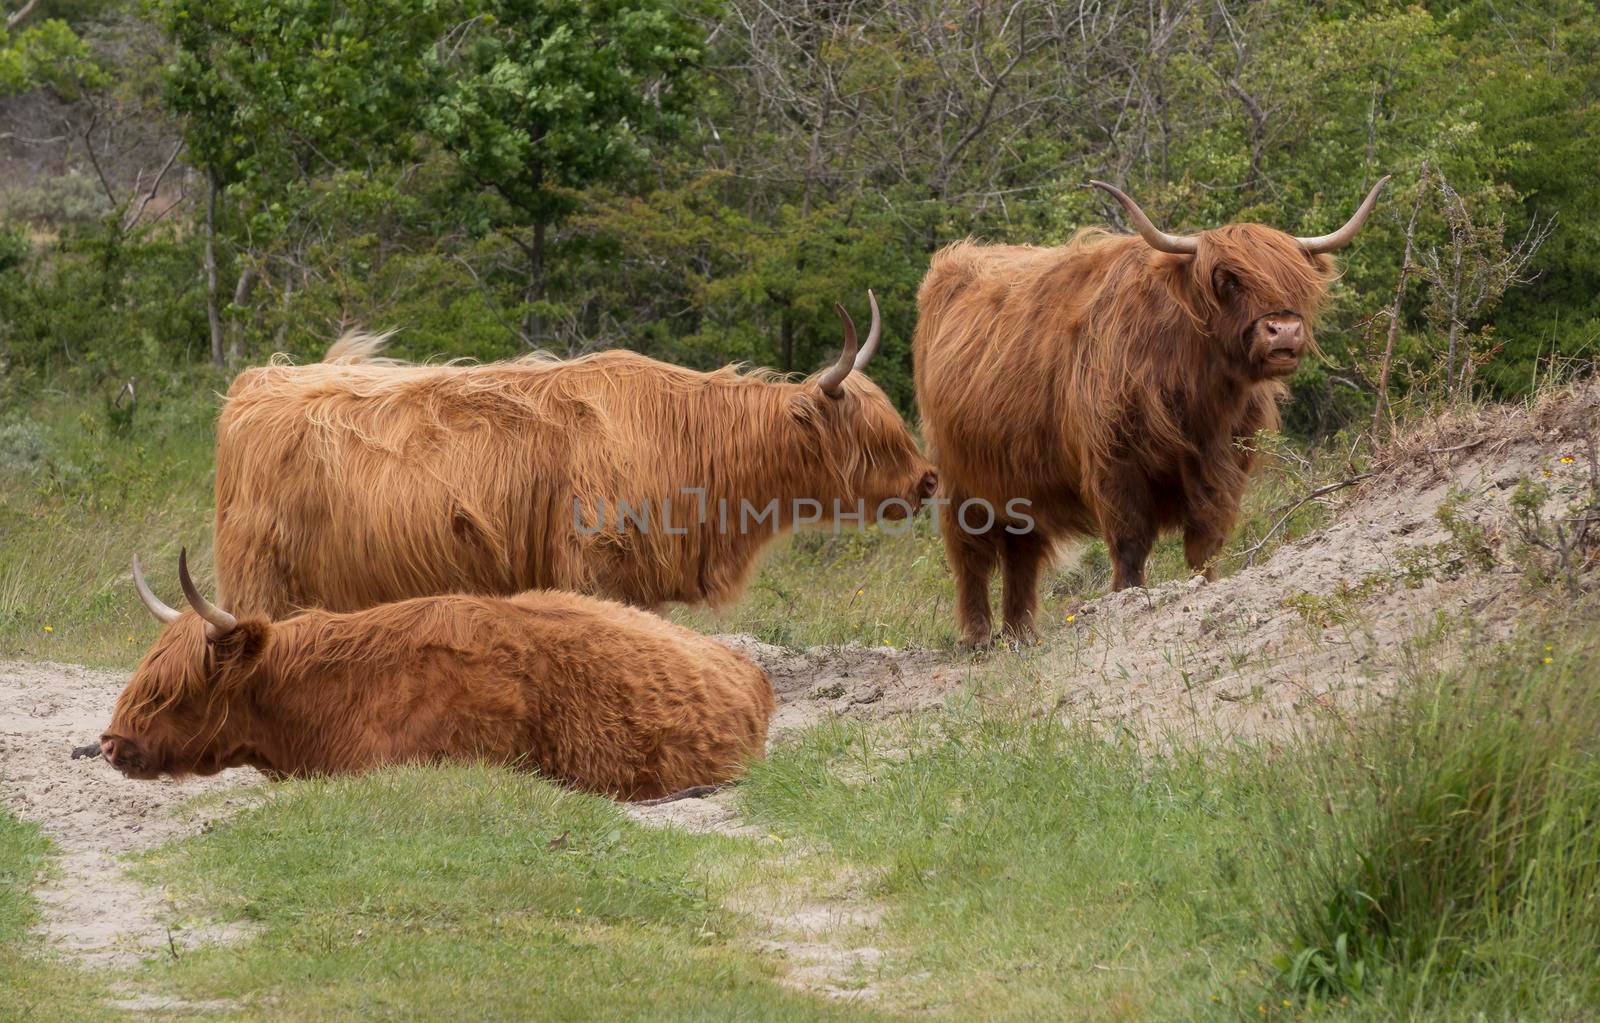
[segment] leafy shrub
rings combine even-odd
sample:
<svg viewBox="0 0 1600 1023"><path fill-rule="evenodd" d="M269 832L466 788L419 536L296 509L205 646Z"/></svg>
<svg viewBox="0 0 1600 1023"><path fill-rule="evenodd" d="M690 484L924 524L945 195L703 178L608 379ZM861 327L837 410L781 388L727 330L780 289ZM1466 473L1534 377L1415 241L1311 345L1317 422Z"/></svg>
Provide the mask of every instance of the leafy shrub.
<svg viewBox="0 0 1600 1023"><path fill-rule="evenodd" d="M26 420L0 421L0 472L19 475L32 474L42 467L48 454L48 443L43 430L36 424Z"/></svg>
<svg viewBox="0 0 1600 1023"><path fill-rule="evenodd" d="M0 273L21 267L26 261L31 252L31 246L27 238L21 231L8 227L0 227Z"/></svg>
<svg viewBox="0 0 1600 1023"><path fill-rule="evenodd" d="M102 188L81 171L74 169L62 175L46 178L36 184L12 189L6 193L5 214L13 220L59 228L68 225L82 225L92 223L109 212L110 207Z"/></svg>

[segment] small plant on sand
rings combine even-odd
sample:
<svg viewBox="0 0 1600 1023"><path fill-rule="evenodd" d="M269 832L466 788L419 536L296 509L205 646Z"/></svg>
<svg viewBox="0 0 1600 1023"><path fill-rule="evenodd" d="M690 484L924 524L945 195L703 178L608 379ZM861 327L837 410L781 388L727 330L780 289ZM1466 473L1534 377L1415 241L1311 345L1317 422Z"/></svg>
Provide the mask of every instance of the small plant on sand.
<svg viewBox="0 0 1600 1023"><path fill-rule="evenodd" d="M1444 581L1458 578L1469 571L1486 572L1493 570L1497 563L1493 541L1487 529L1464 512L1464 505L1470 493L1457 490L1451 492L1436 511L1435 518L1448 534L1448 538L1437 543L1401 551L1397 556L1399 567L1398 578L1408 588L1417 588L1430 581Z"/></svg>
<svg viewBox="0 0 1600 1023"><path fill-rule="evenodd" d="M1392 587L1393 581L1386 573L1370 573L1353 585L1347 580L1341 580L1331 592L1325 595L1301 592L1294 593L1283 599L1283 606L1297 612L1306 624L1320 628L1351 622L1359 616L1366 604L1376 596Z"/></svg>
<svg viewBox="0 0 1600 1023"><path fill-rule="evenodd" d="M1589 445L1589 470L1587 483L1576 493L1569 496L1563 513L1551 515L1546 511L1555 494L1550 484L1523 478L1510 501L1519 544L1519 560L1525 567L1530 581L1536 585L1561 584L1572 597L1582 592L1584 574L1600 562L1600 465L1596 465L1596 445L1591 437ZM1570 464L1577 460L1570 455L1562 457L1561 462Z"/></svg>

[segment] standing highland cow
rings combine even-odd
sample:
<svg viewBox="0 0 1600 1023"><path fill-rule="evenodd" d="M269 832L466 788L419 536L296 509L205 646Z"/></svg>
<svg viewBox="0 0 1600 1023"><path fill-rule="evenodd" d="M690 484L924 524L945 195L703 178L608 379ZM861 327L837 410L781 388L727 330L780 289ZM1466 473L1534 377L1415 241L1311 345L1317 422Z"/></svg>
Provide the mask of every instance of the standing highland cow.
<svg viewBox="0 0 1600 1023"><path fill-rule="evenodd" d="M649 799L733 778L762 753L773 703L772 687L762 669L720 644L638 609L572 594L536 591L505 598L454 596L418 598L346 614L312 610L282 621L232 614L201 597L181 556L178 576L193 612L180 613L151 594L134 559L134 582L142 601L166 627L120 696L99 748L108 763L132 778L213 774L225 768L250 765L274 777L355 773L391 764L460 759L534 768L548 778L621 799Z"/></svg>
<svg viewBox="0 0 1600 1023"><path fill-rule="evenodd" d="M854 324L840 306L846 345L836 365L800 383L766 373L696 372L618 350L567 361L536 358L488 365L415 366L367 359L341 342L322 365L275 365L246 371L234 382L218 427L215 538L219 597L237 612L280 617L304 606L349 611L415 596L456 592L505 595L542 587L589 593L651 608L669 601L722 605L740 594L762 548L783 531L811 524L903 517L933 491L935 476L890 400L861 371L877 348L881 328L875 298L871 330L858 354Z"/></svg>
<svg viewBox="0 0 1600 1023"><path fill-rule="evenodd" d="M956 580L958 621L964 642L981 645L992 637L987 579L1003 564L1003 609L1006 634L1021 641L1032 638L1039 572L1057 543L1067 536L1099 533L1110 548L1116 589L1143 585L1145 560L1159 531L1182 527L1188 565L1209 576L1211 560L1230 533L1253 462L1252 435L1277 424L1277 405L1304 352L1313 350L1312 321L1335 274L1329 253L1348 245L1369 215L1385 177L1374 186L1350 220L1333 234L1301 239L1259 224L1235 224L1182 237L1157 230L1133 200L1110 184L1093 182L1116 198L1140 232L1134 237L1089 228L1055 248L957 243L938 252L921 286L914 347L916 388L926 439L950 504L943 509L942 531ZM962 510L964 502L981 501L994 510L1027 499L1032 522Z"/></svg>

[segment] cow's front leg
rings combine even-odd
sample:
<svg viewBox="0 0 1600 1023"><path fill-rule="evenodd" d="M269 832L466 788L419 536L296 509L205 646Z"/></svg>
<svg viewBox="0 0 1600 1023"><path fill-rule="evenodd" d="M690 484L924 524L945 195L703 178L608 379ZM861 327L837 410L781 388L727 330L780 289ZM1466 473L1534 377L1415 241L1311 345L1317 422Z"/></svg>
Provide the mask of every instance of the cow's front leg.
<svg viewBox="0 0 1600 1023"><path fill-rule="evenodd" d="M1215 570L1214 559L1226 539L1226 533L1217 533L1208 526L1201 524L1190 523L1185 525L1184 542L1186 563L1192 572L1201 576L1208 582L1215 581Z"/></svg>
<svg viewBox="0 0 1600 1023"><path fill-rule="evenodd" d="M1185 482L1186 510L1184 520L1185 559L1191 571L1201 575L1209 582L1215 578L1215 558L1231 534L1238 516L1240 500L1246 478L1242 470L1224 473L1221 479L1207 479L1199 468L1188 472ZM1231 467L1237 463L1223 461L1220 457L1210 464L1219 467L1212 472L1220 472L1222 467Z"/></svg>
<svg viewBox="0 0 1600 1023"><path fill-rule="evenodd" d="M995 568L999 553L995 539L989 532L969 532L963 528L958 515L959 500L954 499L940 509L942 533L955 582L958 627L963 645L973 647L986 646L992 638L992 614L989 593L989 580Z"/></svg>
<svg viewBox="0 0 1600 1023"><path fill-rule="evenodd" d="M1102 531L1109 550L1113 572L1112 589L1116 591L1145 585L1145 565L1157 535L1149 484L1145 477L1132 467L1115 467L1104 474L1099 482L1097 498L1099 502Z"/></svg>

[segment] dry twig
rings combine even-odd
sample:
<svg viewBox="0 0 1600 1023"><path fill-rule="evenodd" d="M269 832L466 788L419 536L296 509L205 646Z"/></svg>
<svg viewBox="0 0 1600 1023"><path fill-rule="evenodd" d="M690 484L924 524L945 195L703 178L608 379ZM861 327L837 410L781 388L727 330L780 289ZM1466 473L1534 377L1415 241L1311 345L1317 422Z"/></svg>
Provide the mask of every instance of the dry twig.
<svg viewBox="0 0 1600 1023"><path fill-rule="evenodd" d="M1370 472L1366 472L1315 489L1291 505L1255 545L1243 552L1246 566L1254 564L1255 557L1298 509L1316 498L1347 488L1377 474Z"/></svg>

